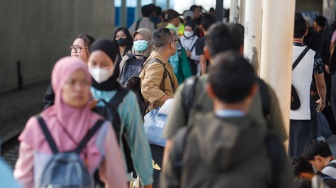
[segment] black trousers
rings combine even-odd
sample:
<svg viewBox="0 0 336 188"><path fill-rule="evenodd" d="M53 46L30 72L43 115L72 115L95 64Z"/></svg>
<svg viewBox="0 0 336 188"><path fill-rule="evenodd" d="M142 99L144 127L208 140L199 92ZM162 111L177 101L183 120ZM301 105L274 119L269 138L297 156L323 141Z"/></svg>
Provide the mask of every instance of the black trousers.
<svg viewBox="0 0 336 188"><path fill-rule="evenodd" d="M164 147L159 146L151 144L150 143L150 148L152 153L152 157L156 165L157 164L161 169L162 167L162 162L164 150ZM161 171L159 170L154 169L153 180L153 188L159 188L159 180Z"/></svg>
<svg viewBox="0 0 336 188"><path fill-rule="evenodd" d="M288 150L289 157L292 158L294 157L297 158L302 154L304 147L308 142L317 138L317 128L314 122L314 118L310 120L290 120L289 144Z"/></svg>

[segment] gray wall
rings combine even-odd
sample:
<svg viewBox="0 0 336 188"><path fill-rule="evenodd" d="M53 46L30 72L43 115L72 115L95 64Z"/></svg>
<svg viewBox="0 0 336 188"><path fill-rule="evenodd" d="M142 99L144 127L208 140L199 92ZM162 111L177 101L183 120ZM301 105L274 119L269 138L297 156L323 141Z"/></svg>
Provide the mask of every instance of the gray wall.
<svg viewBox="0 0 336 188"><path fill-rule="evenodd" d="M96 38L112 38L114 29L114 0L0 0L0 76L0 92L16 88L17 84L16 62L20 60L24 86L44 80L49 79L52 68L55 62L62 57L70 55L69 47L72 43L74 38L80 33L88 33Z"/></svg>

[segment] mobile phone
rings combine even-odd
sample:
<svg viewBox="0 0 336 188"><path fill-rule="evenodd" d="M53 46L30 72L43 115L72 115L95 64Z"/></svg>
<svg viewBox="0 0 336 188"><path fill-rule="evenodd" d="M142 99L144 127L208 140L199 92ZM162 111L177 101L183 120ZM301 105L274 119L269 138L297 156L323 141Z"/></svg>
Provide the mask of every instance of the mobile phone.
<svg viewBox="0 0 336 188"><path fill-rule="evenodd" d="M316 107L316 111L319 112L320 112L321 108L322 107L320 103L318 103Z"/></svg>

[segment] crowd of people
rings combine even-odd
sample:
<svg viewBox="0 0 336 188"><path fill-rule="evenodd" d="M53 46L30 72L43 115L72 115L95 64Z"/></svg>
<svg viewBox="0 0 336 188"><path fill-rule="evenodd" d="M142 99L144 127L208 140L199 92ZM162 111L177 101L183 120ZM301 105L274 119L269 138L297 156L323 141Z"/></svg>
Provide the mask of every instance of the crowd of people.
<svg viewBox="0 0 336 188"><path fill-rule="evenodd" d="M115 30L113 39L96 39L86 33L77 36L70 47L70 57L64 57L55 63L51 77L51 83L44 97L44 110L39 114L30 118L19 138L20 142L19 157L14 170L14 179L23 187L29 188L36 187L159 187L166 188L211 187L292 188L311 187L316 181L330 187L336 187L336 162L325 139L336 133L335 68L336 54L334 50L336 39L336 22L327 26L326 19L321 16L316 17L315 21L299 13L295 14L293 42L293 62L290 122L290 130L287 136L278 100L273 88L258 76L253 67L243 56L244 40L244 27L239 24L230 24L215 21L213 9L207 13L201 6L193 5L181 14L172 9L163 11L152 3L141 8L142 18L134 22L130 28L120 27ZM165 147L158 147L148 141L144 127L144 116L150 112L163 106L169 99L173 100L166 122L156 124L163 130L162 137L166 139ZM283 144L289 137L288 155Z"/></svg>

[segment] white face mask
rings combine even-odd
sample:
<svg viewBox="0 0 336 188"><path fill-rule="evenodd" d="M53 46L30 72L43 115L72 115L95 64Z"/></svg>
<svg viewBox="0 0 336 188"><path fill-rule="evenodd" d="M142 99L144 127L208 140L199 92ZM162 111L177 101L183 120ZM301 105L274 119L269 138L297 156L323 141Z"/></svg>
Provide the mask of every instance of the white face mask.
<svg viewBox="0 0 336 188"><path fill-rule="evenodd" d="M89 68L89 71L91 75L94 79L96 82L101 83L109 79L112 75L107 69L93 68Z"/></svg>
<svg viewBox="0 0 336 188"><path fill-rule="evenodd" d="M185 37L187 37L188 38L193 36L194 32L186 31L184 33Z"/></svg>

